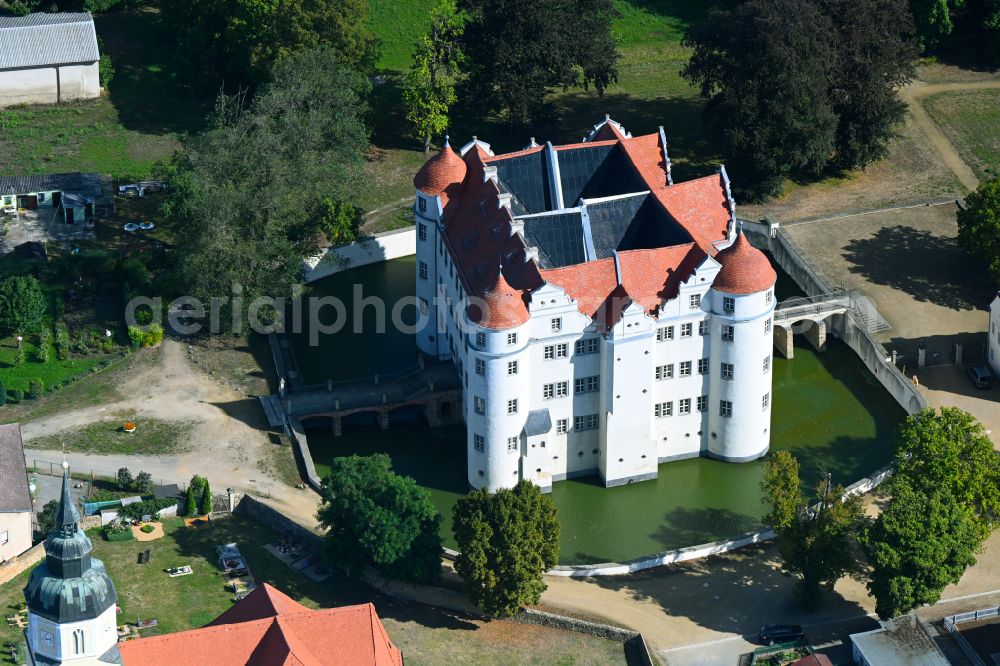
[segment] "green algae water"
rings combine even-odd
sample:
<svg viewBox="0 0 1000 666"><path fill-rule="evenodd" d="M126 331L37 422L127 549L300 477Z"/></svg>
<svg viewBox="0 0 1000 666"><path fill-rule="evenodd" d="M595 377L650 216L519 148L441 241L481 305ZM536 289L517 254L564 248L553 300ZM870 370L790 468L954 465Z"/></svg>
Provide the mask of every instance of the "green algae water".
<svg viewBox="0 0 1000 666"><path fill-rule="evenodd" d="M660 464L658 479L614 488L604 488L597 477L557 482L552 491L562 525L560 563L571 564L628 560L671 549L736 536L760 527L762 462L735 464L700 458ZM805 484L811 487L825 471L831 472L835 481L847 485L887 464L891 456L892 432L905 413L842 342L830 337L826 352L816 352L797 335L794 360L773 358L772 450L788 449L798 456ZM412 476L429 491L444 518L441 532L446 544L454 547L450 519L454 502L467 492L464 427L430 429L418 415L403 411L387 432L376 429L373 417L362 415L344 422L344 436L332 437L328 425L308 430L310 447L319 474L325 474L333 457L354 454L388 453L397 472ZM308 348L305 334L294 340L300 367L309 383L390 371L412 364L416 350L412 338L389 330L384 334L337 334L321 340L320 348ZM408 258L348 271L316 283L314 293L340 295L351 310L349 299L356 282L364 285L364 295L383 294L387 299L414 293L414 261ZM793 283L779 272L778 299L798 295Z"/></svg>

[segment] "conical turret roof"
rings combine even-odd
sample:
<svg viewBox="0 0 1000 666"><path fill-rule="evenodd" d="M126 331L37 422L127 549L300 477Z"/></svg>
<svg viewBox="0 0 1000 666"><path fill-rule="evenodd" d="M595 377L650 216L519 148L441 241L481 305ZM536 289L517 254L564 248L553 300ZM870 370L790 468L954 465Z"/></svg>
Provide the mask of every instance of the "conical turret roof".
<svg viewBox="0 0 1000 666"><path fill-rule="evenodd" d="M717 254L716 260L723 266L713 283L713 289L727 293L742 295L762 292L774 286L777 276L765 254L751 245L741 229L734 244Z"/></svg>

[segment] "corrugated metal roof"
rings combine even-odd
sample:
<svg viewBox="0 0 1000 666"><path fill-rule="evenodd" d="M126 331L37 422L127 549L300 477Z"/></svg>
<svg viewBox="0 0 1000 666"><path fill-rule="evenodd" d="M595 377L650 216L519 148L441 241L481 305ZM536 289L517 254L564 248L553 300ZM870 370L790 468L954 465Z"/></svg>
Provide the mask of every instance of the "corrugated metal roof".
<svg viewBox="0 0 1000 666"><path fill-rule="evenodd" d="M32 510L32 503L25 464L23 447L19 424L0 425L0 512L20 512Z"/></svg>
<svg viewBox="0 0 1000 666"><path fill-rule="evenodd" d="M37 67L59 64L96 62L100 58L92 15L88 13L67 13L47 14L37 13L22 17L0 16L0 69L13 69Z"/></svg>
<svg viewBox="0 0 1000 666"><path fill-rule="evenodd" d="M20 176L0 176L0 195L17 194L28 194L40 192L58 191L75 193L84 196L98 198L102 197L102 188L99 175L95 173L87 173L73 172L69 173L43 174Z"/></svg>

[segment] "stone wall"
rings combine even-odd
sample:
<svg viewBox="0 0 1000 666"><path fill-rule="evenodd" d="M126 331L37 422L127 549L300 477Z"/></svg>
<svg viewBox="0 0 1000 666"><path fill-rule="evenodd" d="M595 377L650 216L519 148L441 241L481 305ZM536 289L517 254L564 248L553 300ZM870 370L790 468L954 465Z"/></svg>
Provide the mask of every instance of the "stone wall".
<svg viewBox="0 0 1000 666"><path fill-rule="evenodd" d="M531 609L523 609L510 619L521 624L530 624L580 633L604 639L623 643L626 653L626 663L630 665L643 666L654 666L654 662L643 637L639 632L610 625L605 625Z"/></svg>
<svg viewBox="0 0 1000 666"><path fill-rule="evenodd" d="M307 283L350 269L416 254L416 227L408 227L403 229L391 231L364 238L354 243L339 247L329 247L318 255L304 260L302 269Z"/></svg>
<svg viewBox="0 0 1000 666"><path fill-rule="evenodd" d="M250 495L242 495L235 507L234 514L247 517L263 525L283 534L289 534L312 550L319 551L322 547L322 536L301 525Z"/></svg>
<svg viewBox="0 0 1000 666"><path fill-rule="evenodd" d="M19 555L12 558L0 564L0 585L5 584L42 560L45 556L44 543L40 542Z"/></svg>

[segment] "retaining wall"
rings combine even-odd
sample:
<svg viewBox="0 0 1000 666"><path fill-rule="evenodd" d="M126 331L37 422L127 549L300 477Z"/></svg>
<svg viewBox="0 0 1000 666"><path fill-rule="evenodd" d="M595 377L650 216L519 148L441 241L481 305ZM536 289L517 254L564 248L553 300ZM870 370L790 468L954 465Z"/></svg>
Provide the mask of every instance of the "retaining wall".
<svg viewBox="0 0 1000 666"><path fill-rule="evenodd" d="M416 227L408 227L403 229L386 232L363 238L354 243L338 247L329 247L318 255L304 259L302 268L306 284L346 270L415 254L416 250Z"/></svg>
<svg viewBox="0 0 1000 666"><path fill-rule="evenodd" d="M318 534L294 521L251 495L242 495L234 510L235 514L245 516L254 520L283 534L294 534L295 538L305 544L314 551L319 551L322 547L322 537Z"/></svg>
<svg viewBox="0 0 1000 666"><path fill-rule="evenodd" d="M289 433L292 440L293 446L296 456L301 463L307 482L312 489L318 493L322 493L322 481L316 471L315 467L308 444L307 438L300 420L296 418L290 418L288 423L289 425Z"/></svg>
<svg viewBox="0 0 1000 666"><path fill-rule="evenodd" d="M45 557L44 542L40 542L22 553L0 564L0 585L5 584L39 562Z"/></svg>

